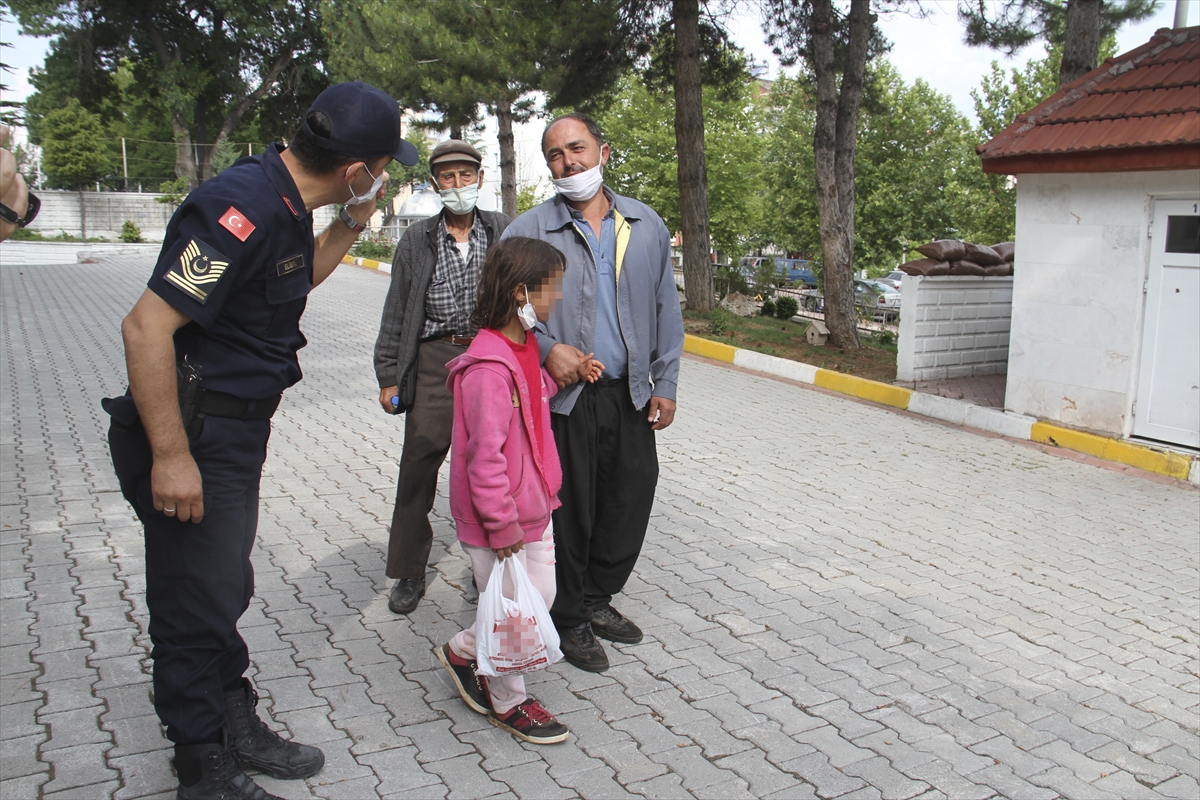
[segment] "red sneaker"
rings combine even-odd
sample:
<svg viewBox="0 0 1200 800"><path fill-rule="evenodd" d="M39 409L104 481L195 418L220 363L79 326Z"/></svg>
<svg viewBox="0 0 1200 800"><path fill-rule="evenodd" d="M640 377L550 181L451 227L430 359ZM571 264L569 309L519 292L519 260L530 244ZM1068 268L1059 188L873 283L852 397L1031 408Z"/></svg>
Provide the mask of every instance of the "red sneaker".
<svg viewBox="0 0 1200 800"><path fill-rule="evenodd" d="M448 643L438 647L435 651L439 660L449 673L461 697L470 708L480 714L488 714L491 710L491 703L485 676L476 675L477 662L463 658L454 653Z"/></svg>
<svg viewBox="0 0 1200 800"><path fill-rule="evenodd" d="M569 729L542 707L539 702L530 698L515 707L503 717L499 716L492 710L487 717L492 724L511 733L522 740L536 744L550 744L565 741L569 736Z"/></svg>

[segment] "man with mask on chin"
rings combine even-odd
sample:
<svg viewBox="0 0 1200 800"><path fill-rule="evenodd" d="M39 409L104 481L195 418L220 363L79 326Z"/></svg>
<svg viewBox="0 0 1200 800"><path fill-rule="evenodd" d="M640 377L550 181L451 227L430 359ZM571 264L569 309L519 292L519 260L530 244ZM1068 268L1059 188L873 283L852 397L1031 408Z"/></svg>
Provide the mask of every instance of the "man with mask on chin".
<svg viewBox="0 0 1200 800"><path fill-rule="evenodd" d="M390 529L386 576L397 580L390 591L389 610L405 616L415 610L426 589L426 569L434 535L428 516L433 506L439 470L450 447L453 419L453 398L447 387L447 362L463 353L477 331L470 325L479 277L486 255L511 221L505 214L478 209L475 204L484 180L480 153L467 142L451 139L436 146L430 156L431 175L443 203L442 212L408 226L394 253L390 286L373 355L380 390L379 401L386 413L406 415L395 507Z"/></svg>
<svg viewBox="0 0 1200 800"><path fill-rule="evenodd" d="M303 779L320 771L325 758L319 749L280 738L255 712L258 696L244 674L249 666L248 647L236 628L255 590L251 554L257 531L260 479L274 414L283 391L302 378L297 353L307 342L298 325L310 291L331 275L372 215L391 160L415 166L418 151L400 136L400 110L396 101L374 86L354 81L331 86L316 97L286 149L273 144L262 155L242 159L189 194L171 218L157 264L142 295L122 324L130 392L102 402L110 416L109 447L121 489L144 526L146 593L152 649L154 707L173 746L179 800L268 800L272 798L243 771L254 768L278 779ZM345 204L328 228L314 237L312 210L332 203Z"/></svg>
<svg viewBox="0 0 1200 800"><path fill-rule="evenodd" d="M598 125L584 114L572 113L553 120L544 131L541 148L559 194L516 218L504 235L538 238L556 246L567 258L560 305L537 331L543 362L561 389L551 401L552 426L563 470L560 508L554 512L557 594L551 610L566 660L584 670L599 672L609 668L607 655L595 636L630 645L642 639L642 630L611 605L631 574L644 541L658 476L655 433L673 422L684 329L670 259L670 235L660 217L646 205L604 187L602 170L610 154ZM573 381L581 360L590 354L605 367L602 378L594 383Z"/></svg>

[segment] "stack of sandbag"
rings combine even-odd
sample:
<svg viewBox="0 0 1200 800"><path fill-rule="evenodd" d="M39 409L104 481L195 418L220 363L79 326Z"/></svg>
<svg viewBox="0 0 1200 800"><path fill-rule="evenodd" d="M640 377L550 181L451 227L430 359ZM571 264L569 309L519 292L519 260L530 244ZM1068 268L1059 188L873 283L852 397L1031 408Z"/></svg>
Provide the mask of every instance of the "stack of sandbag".
<svg viewBox="0 0 1200 800"><path fill-rule="evenodd" d="M956 240L938 240L917 248L918 252L928 257L904 263L898 268L909 275L932 276L955 275L990 276L1011 276L1013 272L1014 242L1008 242L987 246Z"/></svg>

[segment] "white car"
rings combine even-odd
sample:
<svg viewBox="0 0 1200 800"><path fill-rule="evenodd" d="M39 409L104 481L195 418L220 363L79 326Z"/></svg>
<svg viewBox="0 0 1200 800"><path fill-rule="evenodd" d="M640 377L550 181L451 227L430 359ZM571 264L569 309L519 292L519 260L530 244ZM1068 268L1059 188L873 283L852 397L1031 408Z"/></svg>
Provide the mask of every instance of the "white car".
<svg viewBox="0 0 1200 800"><path fill-rule="evenodd" d="M896 269L883 277L875 280L875 282L887 285L898 291L900 290L902 281L905 273Z"/></svg>
<svg viewBox="0 0 1200 800"><path fill-rule="evenodd" d="M866 314L873 316L881 316L886 319L899 314L901 302L901 293L888 285L872 281L854 280L855 304Z"/></svg>

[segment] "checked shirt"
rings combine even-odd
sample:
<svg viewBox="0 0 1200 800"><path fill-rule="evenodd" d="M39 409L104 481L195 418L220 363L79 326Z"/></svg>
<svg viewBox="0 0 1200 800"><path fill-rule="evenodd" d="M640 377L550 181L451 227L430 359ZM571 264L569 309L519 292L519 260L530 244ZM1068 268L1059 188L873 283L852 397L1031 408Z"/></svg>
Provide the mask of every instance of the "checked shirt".
<svg viewBox="0 0 1200 800"><path fill-rule="evenodd" d="M474 222L468 234L469 257L464 260L453 235L446 229L444 216L438 227L438 253L436 266L426 297L426 317L421 339L454 335L471 336L478 332L470 323L470 317L474 309L477 287L487 249L487 233L479 214L474 214Z"/></svg>

